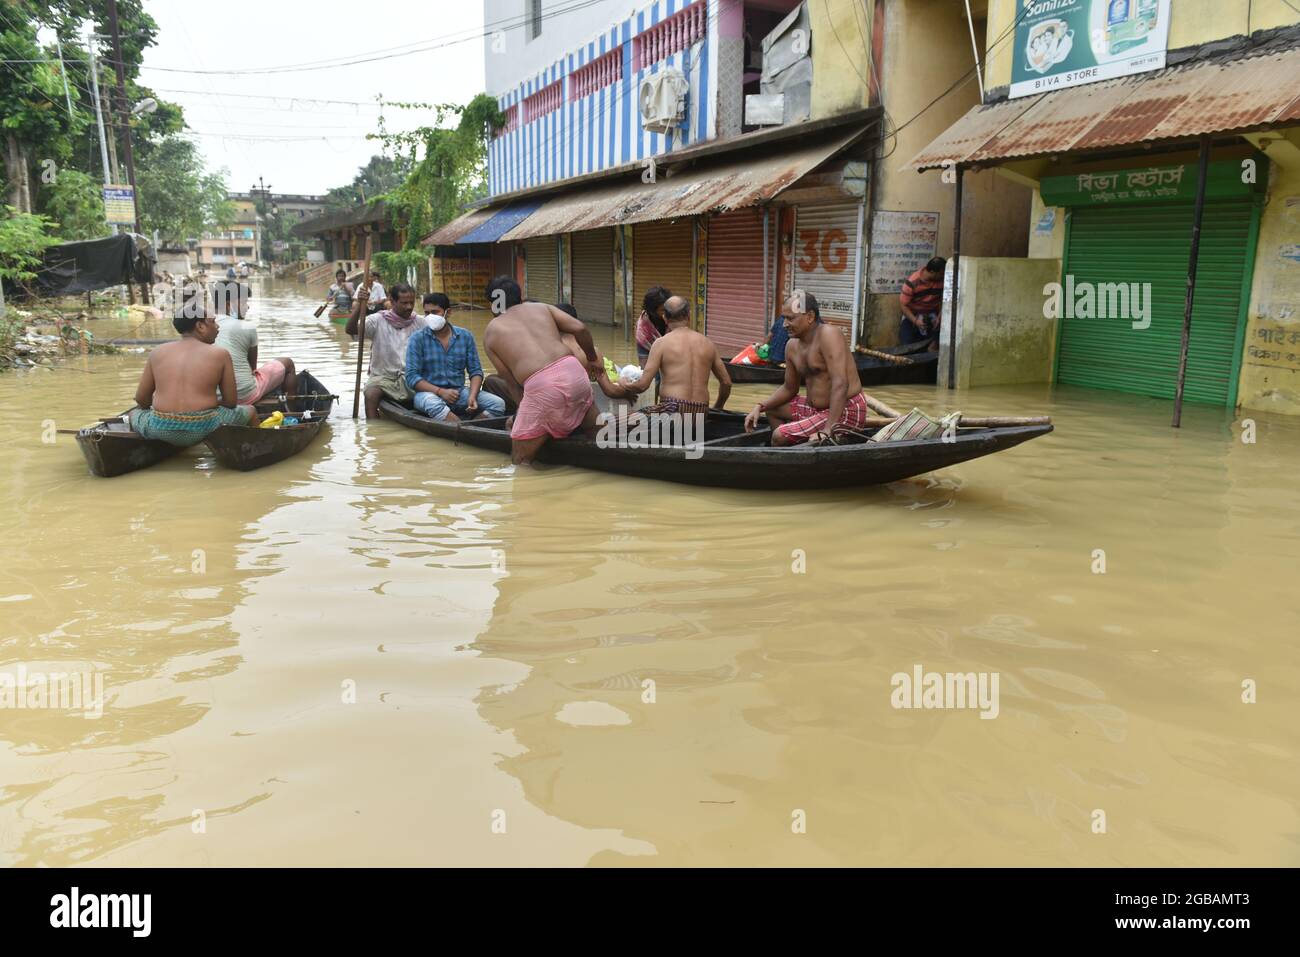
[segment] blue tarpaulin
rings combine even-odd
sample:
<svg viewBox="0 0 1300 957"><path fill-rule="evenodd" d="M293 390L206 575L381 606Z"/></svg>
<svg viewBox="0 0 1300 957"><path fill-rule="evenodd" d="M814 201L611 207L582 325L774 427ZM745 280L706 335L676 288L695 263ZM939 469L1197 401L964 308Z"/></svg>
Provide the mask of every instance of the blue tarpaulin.
<svg viewBox="0 0 1300 957"><path fill-rule="evenodd" d="M544 200L538 199L513 203L503 208L488 219L456 240L456 244L487 243L496 242L499 238L524 221L544 204Z"/></svg>

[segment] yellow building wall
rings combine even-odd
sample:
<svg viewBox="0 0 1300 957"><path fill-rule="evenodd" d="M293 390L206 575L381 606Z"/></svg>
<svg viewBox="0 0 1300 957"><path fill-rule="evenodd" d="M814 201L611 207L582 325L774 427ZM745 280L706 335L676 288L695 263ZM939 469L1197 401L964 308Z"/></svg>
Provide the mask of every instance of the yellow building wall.
<svg viewBox="0 0 1300 957"><path fill-rule="evenodd" d="M1214 40L1292 24L1300 20L1300 14L1283 0L1172 0L1170 29L1167 46L1170 50L1197 45ZM988 17L985 41L990 50L985 69L985 89L1009 86L1015 34L1010 29L1018 14L1023 0L988 0ZM952 3L955 8L962 9L962 3Z"/></svg>
<svg viewBox="0 0 1300 957"><path fill-rule="evenodd" d="M1271 170L1267 203L1262 211L1238 391L1238 403L1245 410L1300 414L1300 164L1287 168L1275 163Z"/></svg>
<svg viewBox="0 0 1300 957"><path fill-rule="evenodd" d="M884 4L885 28L881 76L882 98L891 118L890 130L906 124L895 136L886 136L884 154L873 180L872 210L938 211L940 217L937 254L946 258L952 255L955 206L955 178L938 170L919 173L904 168L910 159L979 102L979 88L973 72L966 83L929 105L975 64L964 4L953 0L910 0ZM1011 258L1026 255L1031 189L990 170L963 174L962 255ZM901 310L897 294L868 294L866 340L872 347L896 343Z"/></svg>
<svg viewBox="0 0 1300 957"><path fill-rule="evenodd" d="M807 5L812 33L813 85L811 115L813 120L869 106L869 87L870 69L869 56L873 0L814 0Z"/></svg>

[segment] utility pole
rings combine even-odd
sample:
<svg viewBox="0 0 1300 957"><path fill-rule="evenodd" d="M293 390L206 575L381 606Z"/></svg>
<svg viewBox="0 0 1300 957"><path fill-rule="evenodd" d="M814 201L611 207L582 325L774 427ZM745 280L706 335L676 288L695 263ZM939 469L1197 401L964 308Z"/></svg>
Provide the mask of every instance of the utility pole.
<svg viewBox="0 0 1300 957"><path fill-rule="evenodd" d="M133 195L135 220L134 231L140 234L141 228L139 209L139 201L136 185L131 138L130 115L126 95L124 70L116 0L108 0L109 29L112 35L118 109L123 126L123 140L128 179Z"/></svg>
<svg viewBox="0 0 1300 957"><path fill-rule="evenodd" d="M129 183L132 190L134 214L134 233L140 234L142 230L139 208L139 199L134 169L130 117L126 96L124 68L116 0L108 0L109 27L112 35L119 111L123 121L123 138ZM142 297L146 305L150 303L149 282L142 282ZM128 291L132 287L128 281Z"/></svg>
<svg viewBox="0 0 1300 957"><path fill-rule="evenodd" d="M103 117L101 108L100 93L97 76L98 70L95 52L93 35L88 33L86 40L89 62L92 90L99 141L103 174L103 185L108 188L112 183ZM117 224L111 224L112 235L117 235L118 229Z"/></svg>

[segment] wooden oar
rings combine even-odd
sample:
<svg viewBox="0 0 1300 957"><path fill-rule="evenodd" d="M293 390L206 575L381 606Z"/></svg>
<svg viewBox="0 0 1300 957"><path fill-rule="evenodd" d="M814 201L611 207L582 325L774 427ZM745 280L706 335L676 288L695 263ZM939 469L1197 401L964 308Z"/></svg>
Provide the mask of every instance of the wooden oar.
<svg viewBox="0 0 1300 957"><path fill-rule="evenodd" d="M329 305L328 300L327 302L314 311L314 318L320 318L324 311Z"/></svg>
<svg viewBox="0 0 1300 957"><path fill-rule="evenodd" d="M354 402L352 417L358 419L362 392L362 375L366 317L363 307L358 326L358 348L356 372ZM372 254L373 234L367 234L366 239L363 274L363 287L367 293L366 304L368 305L371 286L371 275L370 271Z"/></svg>
<svg viewBox="0 0 1300 957"><path fill-rule="evenodd" d="M914 360L906 356L882 352L865 347L859 346L854 350L858 354L868 356L882 360L892 364L914 364Z"/></svg>

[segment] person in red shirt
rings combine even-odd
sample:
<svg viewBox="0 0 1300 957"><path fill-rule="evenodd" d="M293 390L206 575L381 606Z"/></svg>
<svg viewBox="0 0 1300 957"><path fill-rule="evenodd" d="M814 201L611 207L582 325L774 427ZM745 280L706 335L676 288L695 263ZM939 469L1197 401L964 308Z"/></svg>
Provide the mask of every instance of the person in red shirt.
<svg viewBox="0 0 1300 957"><path fill-rule="evenodd" d="M942 257L934 257L905 280L900 296L902 315L899 336L900 344L910 344L930 340L932 350L937 350L943 295L943 280L946 262Z"/></svg>

